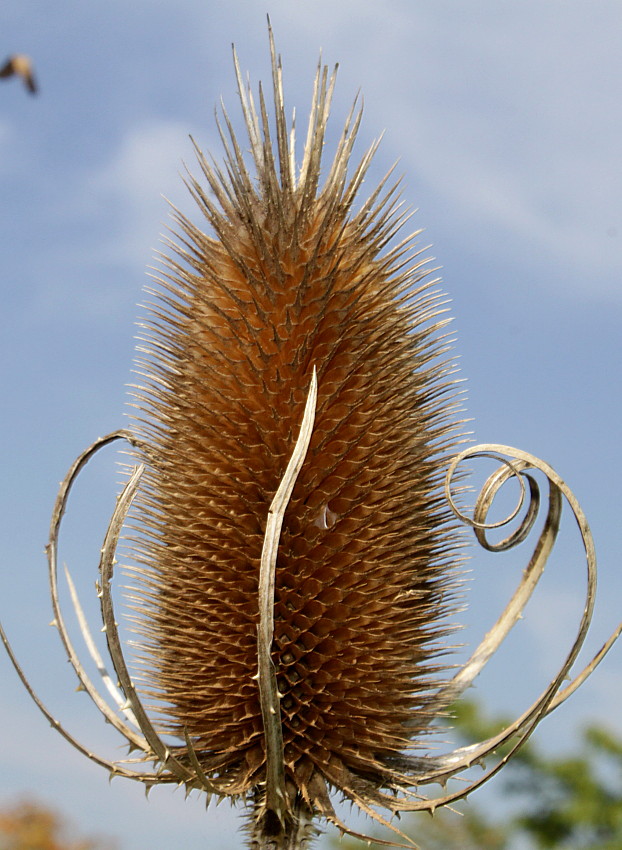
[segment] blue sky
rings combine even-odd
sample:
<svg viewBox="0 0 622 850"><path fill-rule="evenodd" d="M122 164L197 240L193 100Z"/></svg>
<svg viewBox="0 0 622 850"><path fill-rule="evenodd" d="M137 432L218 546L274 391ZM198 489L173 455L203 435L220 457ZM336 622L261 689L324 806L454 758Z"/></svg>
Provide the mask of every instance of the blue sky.
<svg viewBox="0 0 622 850"><path fill-rule="evenodd" d="M367 187L398 159L405 201L418 209L413 221L442 270L443 286L451 298L452 325L475 440L516 445L549 461L572 487L590 520L599 555L600 583L591 649L596 650L620 618L622 583L618 501L622 292L622 55L622 8L617 0L503 3L493 0L465 2L292 0L205 2L182 0L35 3L5 3L1 15L4 53L31 53L42 91L32 98L15 79L0 85L0 178L2 451L0 613L28 672L54 712L81 738L115 756L116 740L91 711L75 686L51 628L43 547L58 482L75 456L97 436L125 425L135 329L146 271L170 218L164 197L191 211L179 174L194 159L188 135L220 157L213 112L222 97L240 128L231 57L231 41L254 82L269 77L265 14L269 12L283 61L287 104L305 116L319 50L328 64L340 63L333 113L336 134L358 90L365 101L360 150L385 131ZM127 850L184 846L235 847L237 823L226 804L205 814L202 805L168 789L156 789L147 803L140 787L107 777L54 735L29 701L6 660L0 657L0 799L26 790L70 809L82 828L118 835ZM569 526L569 539L524 622L475 692L491 709L516 714L544 687L562 656L582 604L583 579L578 541ZM118 475L113 452L92 468L76 495L62 554L87 595L93 584L102 526L114 497ZM622 679L618 647L579 693L541 728L543 746L569 746L581 724L596 718L619 730ZM507 562L482 557L472 549L469 608L460 638L472 646L492 622L520 573L520 553Z"/></svg>

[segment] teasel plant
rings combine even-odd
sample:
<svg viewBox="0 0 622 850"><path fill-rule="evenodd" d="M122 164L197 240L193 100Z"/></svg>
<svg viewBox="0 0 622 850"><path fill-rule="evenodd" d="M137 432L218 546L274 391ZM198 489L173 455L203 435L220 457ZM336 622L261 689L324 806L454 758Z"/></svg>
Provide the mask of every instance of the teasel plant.
<svg viewBox="0 0 622 850"><path fill-rule="evenodd" d="M549 465L525 452L495 443L467 447L447 325L445 301L412 237L396 240L408 219L390 172L363 202L356 201L378 144L350 165L362 111L355 101L329 163L323 153L336 72L318 65L302 160L297 165L295 123L285 116L281 63L270 31L273 115L260 85L257 100L234 62L247 139L239 142L224 107L217 121L224 150L224 166L196 151L203 180L188 175L186 183L208 225L205 232L176 209L177 232L154 280L141 330L132 427L101 437L77 458L62 483L53 512L47 554L54 621L80 686L130 747L127 759L114 761L94 753L73 737L39 699L2 630L2 640L25 687L48 720L72 745L111 774L146 785L173 784L212 798L243 802L247 810L245 842L253 850L300 850L311 846L323 819L345 833L366 837L344 824L333 803L339 795L394 832L374 841L389 846L415 846L394 822L401 812L433 811L462 799L501 770L545 716L567 699L595 668L621 632L620 626L584 670L570 674L593 616L596 575L594 548L588 524L572 492ZM586 554L587 588L584 610L563 665L535 702L499 735L444 753L424 743L501 645L534 591L556 539L564 500L578 524ZM96 587L110 662L104 662L68 569L65 573L75 617L101 681L94 682L74 645L59 598L58 537L72 488L87 462L109 444L129 443L131 461L103 542ZM454 617L463 603L463 522L486 550L505 551L536 538L515 594L471 657L458 669L447 661ZM117 622L111 582L121 544L130 578L123 595L137 645L129 654ZM465 462L483 456L499 459L467 514L465 507ZM519 505L500 523L487 520L498 492L511 479L520 485ZM477 763L486 767L477 778L446 786ZM513 523L502 541L490 541L490 531ZM423 793L436 784L441 796Z"/></svg>

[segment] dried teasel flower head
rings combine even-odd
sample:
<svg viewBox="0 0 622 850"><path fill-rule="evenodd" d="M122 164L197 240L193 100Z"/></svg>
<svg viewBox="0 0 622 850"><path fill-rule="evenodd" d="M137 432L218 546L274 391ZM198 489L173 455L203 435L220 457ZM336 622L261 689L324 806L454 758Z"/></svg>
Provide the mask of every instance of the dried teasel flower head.
<svg viewBox="0 0 622 850"><path fill-rule="evenodd" d="M335 787L356 802L369 804L379 787L395 781L392 761L428 729L439 708L436 700L439 640L445 633L455 580L450 555L455 541L438 494L448 447L455 445L454 382L438 354L444 347L441 297L423 279L428 271L408 240L386 250L405 218L393 186L383 181L356 210L356 199L375 147L348 170L361 112L352 111L332 161L323 167L322 153L335 76L319 67L301 168L295 162L295 139L286 124L280 66L272 50L276 142L262 91L258 111L239 80L255 175L250 174L226 113L226 172L197 155L211 193L192 177L189 186L210 227L211 236L178 213L183 240L157 290L144 331L143 385L136 389L137 425L146 469L136 503L143 533L137 555L143 566L136 600L152 696L161 699L165 729L189 736L202 770L230 795L258 794L260 834L278 831L300 800L311 811L333 816L326 788ZM283 516L271 594L269 663L279 692L274 705L263 706L257 675L261 585L260 570L269 510L295 446L311 384L317 396L308 446ZM279 713L283 801L271 802L264 791L270 764L264 729L271 710Z"/></svg>
<svg viewBox="0 0 622 850"><path fill-rule="evenodd" d="M116 762L96 755L73 738L35 695L0 626L0 634L19 676L43 713L74 746L111 772L146 784L177 783L215 796L246 800L252 808L248 829L251 850L298 850L311 844L319 816L350 832L334 811L330 793L336 791L407 840L380 812L429 811L460 799L493 776L528 737L541 719L574 692L604 656L622 630L617 630L585 669L565 685L588 629L594 604L596 567L590 529L572 492L549 465L522 451L493 443L470 448L448 461L459 440L455 384L448 356L441 296L425 282L426 268L409 239L390 247L406 219L389 176L360 204L356 200L376 145L354 166L349 165L361 115L354 107L330 163L321 162L335 74L319 66L301 165L297 168L294 133L285 120L280 64L271 41L274 118L260 88L257 108L236 67L252 165L250 171L226 113L221 134L226 154L224 170L197 152L207 189L191 176L187 182L208 224L208 234L177 212L180 238L159 279L142 332L142 384L134 388L135 428L102 437L78 457L63 481L53 513L47 550L54 621L82 688L138 755ZM535 589L557 535L563 499L578 523L587 557L586 603L572 647L556 676L529 709L495 737L451 752L430 755L422 746L438 715L469 686L502 643ZM75 650L58 598L58 533L73 483L88 460L105 445L122 438L131 444L136 462L117 502L101 551L98 588L103 625L114 675L108 673L85 618L71 576L65 574L80 629L112 702L103 699ZM447 682L442 655L458 588L456 537L450 514L471 525L481 546L502 552L528 539L543 501L547 513L517 591L468 661ZM134 627L139 636L142 688L156 708L147 713L126 664L110 586L122 528L132 529ZM452 478L462 460L483 455L499 458L501 466L486 480L470 516L463 514L452 497ZM513 747L485 773L431 800L421 796L420 787L458 777L508 741ZM500 523L487 522L494 496L508 479L516 479L528 504ZM518 527L500 542L490 542L487 531L515 519ZM549 498L541 499L538 477L545 479Z"/></svg>

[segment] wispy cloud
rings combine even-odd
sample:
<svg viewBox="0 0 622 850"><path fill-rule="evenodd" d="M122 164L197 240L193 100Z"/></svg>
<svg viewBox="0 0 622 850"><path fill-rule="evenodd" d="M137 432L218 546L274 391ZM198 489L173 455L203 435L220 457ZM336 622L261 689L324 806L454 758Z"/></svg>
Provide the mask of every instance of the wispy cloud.
<svg viewBox="0 0 622 850"><path fill-rule="evenodd" d="M49 208L37 211L49 230L59 234L59 239L48 238L46 247L32 261L37 267L31 277L39 283L27 308L31 323L48 322L53 315L63 315L71 303L71 315L80 315L82 321L106 321L120 309L127 310L127 292L135 300L137 281L144 282L145 269L158 249L159 238L169 224L169 208L163 196L183 205L186 193L179 174L183 169L182 156L190 151L187 129L174 121L154 120L129 127L109 156L88 171L80 169L50 178Z"/></svg>

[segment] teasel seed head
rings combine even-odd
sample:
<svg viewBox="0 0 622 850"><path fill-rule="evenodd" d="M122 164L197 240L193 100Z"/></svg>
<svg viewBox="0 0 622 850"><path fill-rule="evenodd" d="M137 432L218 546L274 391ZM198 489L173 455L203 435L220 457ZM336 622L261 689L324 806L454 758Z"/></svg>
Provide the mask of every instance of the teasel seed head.
<svg viewBox="0 0 622 850"><path fill-rule="evenodd" d="M376 144L350 169L350 159L362 112L353 107L331 163L324 165L322 155L335 75L318 66L302 165L296 169L294 134L285 120L280 64L272 44L274 118L260 88L258 109L237 75L255 175L250 172L226 112L221 136L226 152L224 170L196 151L207 189L191 176L187 183L207 223L206 231L176 212L181 236L161 275L142 334L141 385L134 390L145 473L138 499L139 619L149 694L158 700L164 730L189 737L203 772L231 795L258 799L256 847L285 830L282 822L296 810L334 817L327 789L336 789L360 804L373 804L376 790L401 784L392 762L429 730L441 706L435 699L440 650L456 586L453 557L456 538L438 493L448 450L457 444L455 386L447 361L442 297L425 282L427 267L408 239L392 247L393 238L406 219L395 188L386 177L362 205L355 205ZM269 509L296 443L314 371L317 375L317 401L309 445L283 517L274 580L272 661L278 689L286 797L283 818L264 803L267 757L258 681L258 593L261 556Z"/></svg>

